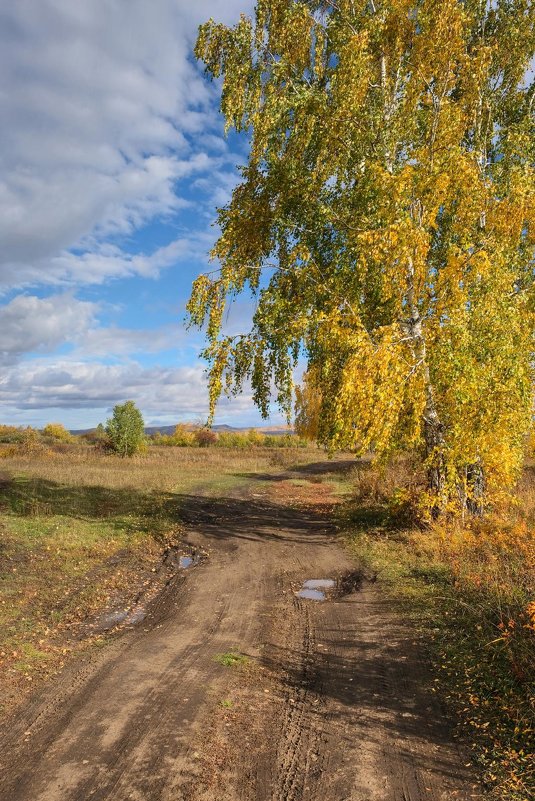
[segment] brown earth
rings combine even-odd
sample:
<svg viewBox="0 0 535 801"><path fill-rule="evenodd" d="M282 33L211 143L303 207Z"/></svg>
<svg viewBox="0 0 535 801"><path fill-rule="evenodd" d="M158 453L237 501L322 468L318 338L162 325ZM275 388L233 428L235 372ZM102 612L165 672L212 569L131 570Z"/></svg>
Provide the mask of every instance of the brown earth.
<svg viewBox="0 0 535 801"><path fill-rule="evenodd" d="M38 698L17 713L0 740L0 798L9 801L249 801L443 801L482 798L434 696L418 643L408 623L396 613L380 584L360 573L345 551L330 520L330 496L321 473L334 470L331 462L309 466L298 475L310 483L298 488L282 473L275 482L265 480L220 501L199 497L184 499L183 517L189 530L183 551L202 556L198 564L178 570L138 623L130 620L111 644L72 665ZM296 594L305 579L336 579L337 585L324 601L303 600Z"/></svg>

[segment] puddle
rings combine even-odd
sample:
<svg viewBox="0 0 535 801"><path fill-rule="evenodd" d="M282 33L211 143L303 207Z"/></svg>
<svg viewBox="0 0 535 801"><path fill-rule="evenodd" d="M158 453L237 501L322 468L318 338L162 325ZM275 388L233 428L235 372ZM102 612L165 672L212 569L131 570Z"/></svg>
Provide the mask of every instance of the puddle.
<svg viewBox="0 0 535 801"><path fill-rule="evenodd" d="M128 616L128 611L126 610L119 611L107 614L102 617L99 622L99 628L102 630L107 630L113 628L121 623L125 621Z"/></svg>
<svg viewBox="0 0 535 801"><path fill-rule="evenodd" d="M134 625L144 620L146 616L146 612L144 608L140 606L130 610L122 610L109 613L100 618L97 627L97 631L107 631L113 629L122 624L130 625Z"/></svg>
<svg viewBox="0 0 535 801"><path fill-rule="evenodd" d="M102 615L94 625L94 630L99 631L108 631L120 626L134 626L144 620L147 614L145 606L137 605L130 609L113 611ZM193 549L189 554L185 554L179 557L178 562L179 568L184 570L197 565L201 562L205 555L202 551L198 552ZM173 562L176 569L176 561Z"/></svg>
<svg viewBox="0 0 535 801"><path fill-rule="evenodd" d="M179 568L186 569L190 567L198 564L200 560L200 557L196 555L191 555L187 556L181 556L179 560Z"/></svg>
<svg viewBox="0 0 535 801"><path fill-rule="evenodd" d="M320 601L325 600L325 594L323 591L314 589L305 589L307 588L301 590L297 593L297 597L312 600L318 600Z"/></svg>
<svg viewBox="0 0 535 801"><path fill-rule="evenodd" d="M297 593L297 597L312 600L323 601L326 597L326 593L325 591L334 589L336 585L335 581L331 579L310 579L303 582L303 588Z"/></svg>
<svg viewBox="0 0 535 801"><path fill-rule="evenodd" d="M333 589L336 585L335 580L329 579L312 579L306 580L303 584L304 589L320 590L329 589Z"/></svg>
<svg viewBox="0 0 535 801"><path fill-rule="evenodd" d="M128 616L127 623L130 625L134 625L144 620L146 616L146 612L145 612L144 608L140 607L133 610Z"/></svg>

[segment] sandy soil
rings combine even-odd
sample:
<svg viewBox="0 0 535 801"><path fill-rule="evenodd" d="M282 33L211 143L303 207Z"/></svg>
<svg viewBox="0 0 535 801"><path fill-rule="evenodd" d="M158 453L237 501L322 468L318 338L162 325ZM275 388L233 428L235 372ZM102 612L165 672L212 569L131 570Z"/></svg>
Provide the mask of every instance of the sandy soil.
<svg viewBox="0 0 535 801"><path fill-rule="evenodd" d="M239 801L444 801L482 798L430 688L432 684L412 630L393 610L379 582L363 577L338 540L329 516L329 490L321 482L322 472L333 469L333 462L305 467L297 476L310 481L308 489L296 488L286 473L271 481L251 482L245 491L218 501L196 496L184 500L183 516L189 529L183 552L203 556L197 565L177 570L161 594L151 604L144 619L125 627L112 643L73 665L16 715L0 739L0 797L6 801ZM335 579L336 585L321 602L296 596L306 579ZM230 666L220 656L231 653L243 656ZM305 495L315 502L306 507L290 500Z"/></svg>

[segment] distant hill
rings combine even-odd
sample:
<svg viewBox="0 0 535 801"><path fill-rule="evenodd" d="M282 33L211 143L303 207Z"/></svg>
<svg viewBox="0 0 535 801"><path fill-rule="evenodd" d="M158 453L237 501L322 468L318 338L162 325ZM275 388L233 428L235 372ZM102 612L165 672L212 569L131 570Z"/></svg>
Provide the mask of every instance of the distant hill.
<svg viewBox="0 0 535 801"><path fill-rule="evenodd" d="M253 427L249 426L245 427L235 427L225 424L221 424L212 426L212 430L216 432L241 432L250 430L251 428L263 434L271 436L281 436L295 433L292 429L284 427L259 426ZM176 424L172 425L152 426L145 427L145 433L148 435L159 433L163 435L170 435L175 431ZM70 430L70 433L76 436L86 434L95 429L90 427L90 429ZM199 427L191 423L184 423L185 428L193 430Z"/></svg>

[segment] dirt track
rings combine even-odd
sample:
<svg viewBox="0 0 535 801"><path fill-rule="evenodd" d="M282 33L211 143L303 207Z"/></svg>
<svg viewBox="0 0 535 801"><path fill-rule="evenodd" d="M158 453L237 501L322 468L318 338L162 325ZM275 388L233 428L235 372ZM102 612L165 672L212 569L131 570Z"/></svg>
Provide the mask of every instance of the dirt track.
<svg viewBox="0 0 535 801"><path fill-rule="evenodd" d="M240 496L217 501L191 497L184 505L184 515L189 528L186 547L207 555L198 565L177 572L142 622L124 631L111 645L65 672L41 698L20 712L0 743L0 798L4 801L157 801L444 801L480 798L436 703L412 632L392 611L380 585L360 576L337 539L325 508L293 508L284 501L284 476L280 480L248 487ZM304 579L337 578L338 588L321 602L295 597ZM228 667L215 657L233 651L247 656L247 662ZM309 478L319 481L323 467L309 467ZM323 485L310 483L311 493L321 500Z"/></svg>

